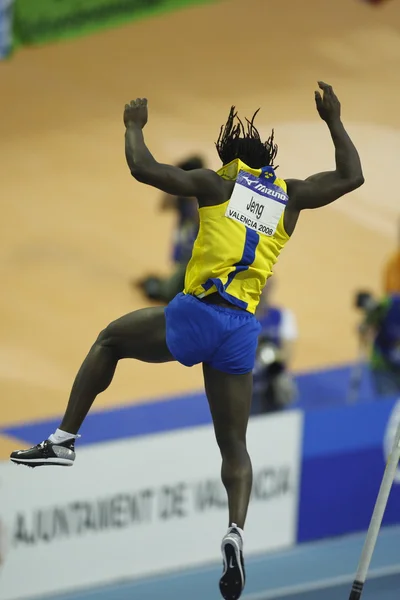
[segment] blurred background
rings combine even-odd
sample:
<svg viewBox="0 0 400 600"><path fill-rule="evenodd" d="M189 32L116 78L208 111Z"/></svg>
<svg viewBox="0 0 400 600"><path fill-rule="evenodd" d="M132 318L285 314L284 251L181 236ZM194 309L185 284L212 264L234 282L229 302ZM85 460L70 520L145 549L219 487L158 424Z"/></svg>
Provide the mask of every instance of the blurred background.
<svg viewBox="0 0 400 600"><path fill-rule="evenodd" d="M165 196L132 180L125 163L122 113L126 101L146 95L150 112L145 138L157 159L186 168L219 168L214 143L233 103L244 117L261 107L257 125L264 137L275 128L280 178L301 178L334 167L334 152L328 131L315 112L314 89L319 78L332 84L342 103L342 117L362 156L366 185L322 210L305 212L264 293L257 315L262 325L257 361L249 442L254 460L255 484L246 534L248 577L244 598L311 600L339 600L347 597L400 413L400 208L396 182L400 149L400 5L399 1L307 0L103 0L0 0L0 276L0 600L165 598L218 599L219 544L226 527L226 497L219 481L219 461L202 386L201 368L122 362L110 389L99 397L82 430L77 462L73 470L23 470L7 463L10 451L45 438L59 423L75 373L98 332L112 319L143 306L166 303L180 291L198 226L195 200ZM393 488L365 594L366 600L395 600L400 584L400 472Z"/></svg>

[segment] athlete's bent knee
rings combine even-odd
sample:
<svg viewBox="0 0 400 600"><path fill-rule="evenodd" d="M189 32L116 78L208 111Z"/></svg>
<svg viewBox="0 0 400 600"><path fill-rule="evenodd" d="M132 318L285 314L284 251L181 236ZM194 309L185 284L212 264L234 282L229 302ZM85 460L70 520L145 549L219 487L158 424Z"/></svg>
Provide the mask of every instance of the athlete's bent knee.
<svg viewBox="0 0 400 600"><path fill-rule="evenodd" d="M114 324L112 321L106 328L101 331L96 340L95 345L107 348L116 352L118 351L118 337L114 329Z"/></svg>

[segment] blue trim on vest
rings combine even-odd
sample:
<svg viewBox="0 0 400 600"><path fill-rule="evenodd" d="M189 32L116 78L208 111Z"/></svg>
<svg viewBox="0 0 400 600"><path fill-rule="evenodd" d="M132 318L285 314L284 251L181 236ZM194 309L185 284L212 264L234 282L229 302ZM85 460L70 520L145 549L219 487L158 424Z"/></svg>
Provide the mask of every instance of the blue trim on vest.
<svg viewBox="0 0 400 600"><path fill-rule="evenodd" d="M202 286L205 291L209 291L208 290L215 285L214 280L213 278L209 278Z"/></svg>
<svg viewBox="0 0 400 600"><path fill-rule="evenodd" d="M210 278L205 285L210 284L208 288L209 290L214 284L216 288L219 295L230 303L242 309L247 310L248 306L248 303L242 301L233 296L227 292L226 293L225 287L220 279L216 278Z"/></svg>
<svg viewBox="0 0 400 600"><path fill-rule="evenodd" d="M255 231L246 227L246 237L242 257L239 262L234 265L235 270L230 273L228 277L227 281L225 285L225 289L230 285L236 275L240 272L247 270L252 263L253 263L255 259L256 251L259 241L259 234Z"/></svg>
<svg viewBox="0 0 400 600"><path fill-rule="evenodd" d="M248 303L242 301L231 295L226 291L229 286L237 274L248 269L255 259L256 251L259 241L259 234L253 230L246 227L246 237L242 256L239 262L234 265L235 269L230 273L224 286L219 278L209 278L203 286L202 286L206 292L214 285L221 296L229 302L237 306L246 310L248 307Z"/></svg>

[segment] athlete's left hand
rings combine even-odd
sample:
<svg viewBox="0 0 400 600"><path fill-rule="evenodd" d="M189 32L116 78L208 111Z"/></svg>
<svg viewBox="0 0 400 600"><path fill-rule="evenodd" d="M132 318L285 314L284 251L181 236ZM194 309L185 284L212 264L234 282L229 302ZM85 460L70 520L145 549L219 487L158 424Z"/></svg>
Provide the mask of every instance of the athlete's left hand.
<svg viewBox="0 0 400 600"><path fill-rule="evenodd" d="M315 98L317 110L322 120L328 123L340 119L341 111L341 105L339 100L333 90L331 85L330 85L319 80L318 85L322 91L323 95L318 91L315 92Z"/></svg>
<svg viewBox="0 0 400 600"><path fill-rule="evenodd" d="M148 103L146 98L138 98L132 101L128 104L125 105L124 114L124 123L126 127L133 124L143 129L146 124L148 120Z"/></svg>

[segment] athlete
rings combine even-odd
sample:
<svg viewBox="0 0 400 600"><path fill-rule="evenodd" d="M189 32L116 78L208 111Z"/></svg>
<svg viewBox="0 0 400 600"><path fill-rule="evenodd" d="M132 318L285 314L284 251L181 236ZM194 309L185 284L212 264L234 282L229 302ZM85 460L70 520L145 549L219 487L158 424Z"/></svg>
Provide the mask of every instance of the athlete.
<svg viewBox="0 0 400 600"><path fill-rule="evenodd" d="M72 465L75 458L74 444L80 428L96 397L110 385L119 359L129 358L155 363L177 360L186 367L202 363L206 390L218 445L222 456L222 481L227 491L229 511L229 528L222 542L223 572L220 582L221 595L227 600L238 600L244 587L243 532L252 486L252 465L246 446L246 432L252 395L252 374L260 326L254 314L263 288L281 251L292 235L301 210L325 206L362 185L364 180L359 156L342 123L340 103L331 86L319 81L321 92L315 92L317 111L329 128L336 151L336 169L312 176L305 180L277 179L273 165L277 154L273 131L267 142L262 142L252 119L244 125L232 106L226 125L221 128L216 147L223 166L217 173L206 169L187 171L157 162L145 144L143 131L148 119L148 100L139 98L124 107L126 160L132 176L138 181L176 196L196 197L199 205L200 228L186 272L184 292L178 294L167 307L156 307L135 311L112 322L100 333L76 376L65 414L59 428L45 441L30 449L12 452L11 461L33 467L43 465Z"/></svg>

